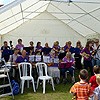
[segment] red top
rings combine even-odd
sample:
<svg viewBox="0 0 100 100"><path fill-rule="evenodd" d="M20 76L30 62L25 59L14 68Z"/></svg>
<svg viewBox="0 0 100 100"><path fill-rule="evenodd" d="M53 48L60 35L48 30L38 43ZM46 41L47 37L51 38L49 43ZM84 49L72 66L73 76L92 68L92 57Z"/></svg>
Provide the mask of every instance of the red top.
<svg viewBox="0 0 100 100"><path fill-rule="evenodd" d="M91 82L91 89L94 91L95 88L99 86L98 85L96 81L96 75L95 75L91 77L89 81L90 84Z"/></svg>

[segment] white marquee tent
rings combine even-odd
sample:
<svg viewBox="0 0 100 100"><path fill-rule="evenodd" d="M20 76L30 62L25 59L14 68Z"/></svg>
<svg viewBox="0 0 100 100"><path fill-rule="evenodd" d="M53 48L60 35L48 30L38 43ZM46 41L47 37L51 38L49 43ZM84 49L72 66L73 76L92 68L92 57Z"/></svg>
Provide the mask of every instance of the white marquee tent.
<svg viewBox="0 0 100 100"><path fill-rule="evenodd" d="M83 44L85 43L87 38L96 37L96 38L100 38L100 0L16 0L11 3L7 5L0 8L0 29L1 43L5 40L9 41L12 40L14 45L17 43L17 39L20 38L24 39L23 40L23 43L28 46L30 40L33 40L36 45L37 40L42 42L42 44L43 46L45 42L48 42L50 46L52 45L54 41L58 40L59 41L61 46L62 46L66 43L65 42L70 40L74 43L72 44L75 45L76 41L81 40Z"/></svg>

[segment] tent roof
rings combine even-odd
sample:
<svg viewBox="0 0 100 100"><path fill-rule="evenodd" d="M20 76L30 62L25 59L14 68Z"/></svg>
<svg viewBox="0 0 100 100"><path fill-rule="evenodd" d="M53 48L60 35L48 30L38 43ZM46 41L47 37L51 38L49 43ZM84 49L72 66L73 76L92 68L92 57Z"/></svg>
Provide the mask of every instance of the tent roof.
<svg viewBox="0 0 100 100"><path fill-rule="evenodd" d="M5 6L0 8L0 33L1 35L6 33L16 28L25 22L29 20L32 20L36 16L45 11L49 12L50 13L58 19L60 20L71 27L73 29L79 33L84 36L95 33L100 34L100 12L100 0L15 0L15 1ZM37 19L40 20L51 20L46 18L42 19ZM55 18L54 20L56 20Z"/></svg>

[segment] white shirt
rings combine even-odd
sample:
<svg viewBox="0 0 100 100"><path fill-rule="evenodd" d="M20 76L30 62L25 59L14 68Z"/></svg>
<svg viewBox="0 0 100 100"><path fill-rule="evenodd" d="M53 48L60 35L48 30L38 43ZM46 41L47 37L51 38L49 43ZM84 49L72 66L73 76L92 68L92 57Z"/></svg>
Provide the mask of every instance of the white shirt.
<svg viewBox="0 0 100 100"><path fill-rule="evenodd" d="M14 53L12 56L11 54L9 61L12 62L10 61L15 62L17 58L19 55L20 54L15 55Z"/></svg>

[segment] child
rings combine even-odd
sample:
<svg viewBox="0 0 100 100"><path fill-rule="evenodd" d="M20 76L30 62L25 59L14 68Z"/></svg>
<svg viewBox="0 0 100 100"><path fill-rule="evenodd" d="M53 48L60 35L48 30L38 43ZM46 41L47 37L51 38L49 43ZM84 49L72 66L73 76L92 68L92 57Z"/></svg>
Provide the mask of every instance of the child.
<svg viewBox="0 0 100 100"><path fill-rule="evenodd" d="M95 88L94 92L95 96L94 94L94 100L100 100L100 75L99 73L96 77L96 79L98 86L99 87Z"/></svg>
<svg viewBox="0 0 100 100"><path fill-rule="evenodd" d="M71 88L70 91L70 93L72 93L76 96L76 100L88 100L89 96L93 95L92 94L92 92L90 84L89 85L87 81L88 75L88 71L86 69L82 69L79 74L79 76L80 82L75 83Z"/></svg>
<svg viewBox="0 0 100 100"><path fill-rule="evenodd" d="M100 67L96 65L97 66L94 66L93 70L94 74L95 75L91 77L89 81L89 83L91 84L91 88L93 92L94 90L98 85L96 81L96 75L100 73Z"/></svg>

